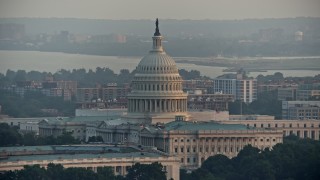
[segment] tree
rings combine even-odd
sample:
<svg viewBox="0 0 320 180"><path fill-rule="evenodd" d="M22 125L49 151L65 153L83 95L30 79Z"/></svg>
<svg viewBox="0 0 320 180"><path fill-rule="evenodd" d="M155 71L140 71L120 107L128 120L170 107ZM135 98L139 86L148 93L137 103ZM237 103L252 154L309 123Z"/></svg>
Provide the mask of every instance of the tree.
<svg viewBox="0 0 320 180"><path fill-rule="evenodd" d="M22 136L19 134L18 129L17 127L10 127L8 124L4 123L0 123L0 146L9 146L13 145L20 144L22 140Z"/></svg>
<svg viewBox="0 0 320 180"><path fill-rule="evenodd" d="M25 165L23 170L18 171L17 176L19 180L43 180L47 179L46 170L42 167L39 166L41 165L31 165L33 166Z"/></svg>
<svg viewBox="0 0 320 180"><path fill-rule="evenodd" d="M68 180L72 179L81 180L96 180L98 177L98 175L91 170L84 168L76 168L73 167L65 169L62 180Z"/></svg>
<svg viewBox="0 0 320 180"><path fill-rule="evenodd" d="M15 77L14 78L15 83L16 82L21 81L26 81L27 78L26 77L27 74L25 70L18 70L16 73Z"/></svg>
<svg viewBox="0 0 320 180"><path fill-rule="evenodd" d="M61 164L57 164L49 163L47 167L46 172L47 175L49 180L55 180L62 179L63 177L64 172L64 168Z"/></svg>
<svg viewBox="0 0 320 180"><path fill-rule="evenodd" d="M106 180L104 179L111 180L115 180L116 178L116 176L115 176L112 168L110 167L98 167L97 170L98 180Z"/></svg>
<svg viewBox="0 0 320 180"><path fill-rule="evenodd" d="M0 179L3 180L17 180L18 179L16 171L13 171L9 170L11 171L6 171L2 173L0 173Z"/></svg>
<svg viewBox="0 0 320 180"><path fill-rule="evenodd" d="M219 155L209 157L207 160L205 160L201 166L202 169L206 169L207 170L211 173L215 175L215 177L224 177L229 173L233 171L234 171L233 165L231 160L227 157L223 155L217 154Z"/></svg>
<svg viewBox="0 0 320 180"><path fill-rule="evenodd" d="M75 139L72 135L72 132L63 132L63 134L58 136L56 139L56 144L79 144L80 142L80 141Z"/></svg>
<svg viewBox="0 0 320 180"><path fill-rule="evenodd" d="M216 177L206 169L204 168L200 168L196 170L191 173L190 178L192 180L218 180L220 179Z"/></svg>
<svg viewBox="0 0 320 180"><path fill-rule="evenodd" d="M166 180L166 173L163 169L163 167L160 163L156 162L155 163L149 164L143 164L137 163L130 168L129 167L128 173L126 177L127 180Z"/></svg>

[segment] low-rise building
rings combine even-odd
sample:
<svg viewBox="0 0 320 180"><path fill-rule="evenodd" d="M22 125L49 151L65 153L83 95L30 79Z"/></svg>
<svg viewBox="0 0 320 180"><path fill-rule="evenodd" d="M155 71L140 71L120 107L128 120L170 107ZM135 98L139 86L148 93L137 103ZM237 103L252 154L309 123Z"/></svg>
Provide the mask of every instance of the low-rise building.
<svg viewBox="0 0 320 180"><path fill-rule="evenodd" d="M320 101L282 101L282 119L301 119L299 120L308 119L312 119L319 120L320 118Z"/></svg>
<svg viewBox="0 0 320 180"><path fill-rule="evenodd" d="M318 120L275 120L271 118L260 118L258 119L249 119L222 121L222 123L227 124L241 124L245 125L249 127L261 128L272 129L276 129L281 131L284 137L287 136L291 135L295 135L299 137L300 138L309 138L315 140L320 140L320 121Z"/></svg>
<svg viewBox="0 0 320 180"><path fill-rule="evenodd" d="M215 122L197 122L175 121L164 125L162 128L158 126L146 127L141 131L141 144L145 146L155 146L160 150L177 157L180 159L181 168L194 169L200 167L205 160L211 156L218 154L223 154L230 158L236 156L244 146L249 145L249 144L260 149L271 148L278 143L282 143L283 136L281 130L246 127L246 125L234 124L222 124Z"/></svg>
<svg viewBox="0 0 320 180"><path fill-rule="evenodd" d="M292 101L296 100L297 87L280 87L282 88L278 88L278 97L277 99L281 101Z"/></svg>
<svg viewBox="0 0 320 180"><path fill-rule="evenodd" d="M191 110L196 109L203 110L210 109L208 110L224 111L228 111L228 103L234 101L234 95L230 94L222 94L218 93L214 94L205 94L199 93L201 94L194 93L196 94L188 94L188 109Z"/></svg>
<svg viewBox="0 0 320 180"><path fill-rule="evenodd" d="M147 150L141 151L136 148L124 147L117 147L102 145L73 145L69 146L42 146L6 147L0 147L0 154L1 160L0 167L0 171L19 170L23 169L25 165L33 165L37 164L45 168L49 163L60 164L65 168L74 167L81 167L90 169L96 172L99 167L111 167L115 175L126 175L130 167L136 163L145 164L149 164L157 162L162 164L166 172L167 179L174 179L179 180L179 168L180 170L179 160L175 157L153 150Z"/></svg>

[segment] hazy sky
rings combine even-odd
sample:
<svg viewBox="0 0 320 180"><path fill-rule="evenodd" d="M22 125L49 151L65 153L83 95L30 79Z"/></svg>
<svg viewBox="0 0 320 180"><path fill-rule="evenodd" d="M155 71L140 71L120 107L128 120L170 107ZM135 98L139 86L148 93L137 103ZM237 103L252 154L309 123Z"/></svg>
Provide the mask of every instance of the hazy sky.
<svg viewBox="0 0 320 180"><path fill-rule="evenodd" d="M101 19L153 19L157 17L164 19L234 19L257 18L271 18L294 17L303 16L320 17L320 0L0 0L0 17L65 17L78 18Z"/></svg>

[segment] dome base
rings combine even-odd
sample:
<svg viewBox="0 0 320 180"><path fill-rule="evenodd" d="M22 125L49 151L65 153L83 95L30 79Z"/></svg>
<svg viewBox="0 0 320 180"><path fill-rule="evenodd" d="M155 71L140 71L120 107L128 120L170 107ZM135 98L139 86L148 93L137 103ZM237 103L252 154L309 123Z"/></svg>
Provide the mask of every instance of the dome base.
<svg viewBox="0 0 320 180"><path fill-rule="evenodd" d="M134 124L147 124L168 123L174 121L175 121L176 116L182 116L186 117L186 121L190 119L188 112L176 112L174 113L159 113L149 114L133 113L129 113L126 115L122 117L122 119L126 119L129 123Z"/></svg>

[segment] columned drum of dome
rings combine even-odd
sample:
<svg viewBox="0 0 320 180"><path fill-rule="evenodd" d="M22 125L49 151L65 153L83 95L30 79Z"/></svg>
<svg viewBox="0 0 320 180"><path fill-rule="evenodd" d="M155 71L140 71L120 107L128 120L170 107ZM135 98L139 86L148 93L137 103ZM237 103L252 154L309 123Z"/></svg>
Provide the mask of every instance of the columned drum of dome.
<svg viewBox="0 0 320 180"><path fill-rule="evenodd" d="M128 113L127 117L131 122L152 123L166 123L174 120L177 115L187 117L187 94L182 91L182 79L179 73L174 60L166 54L162 47L162 37L159 31L158 22L156 20L156 28L153 38L152 36L153 42L152 50L144 57L142 59L136 68L136 73L132 82L132 90L128 97Z"/></svg>

